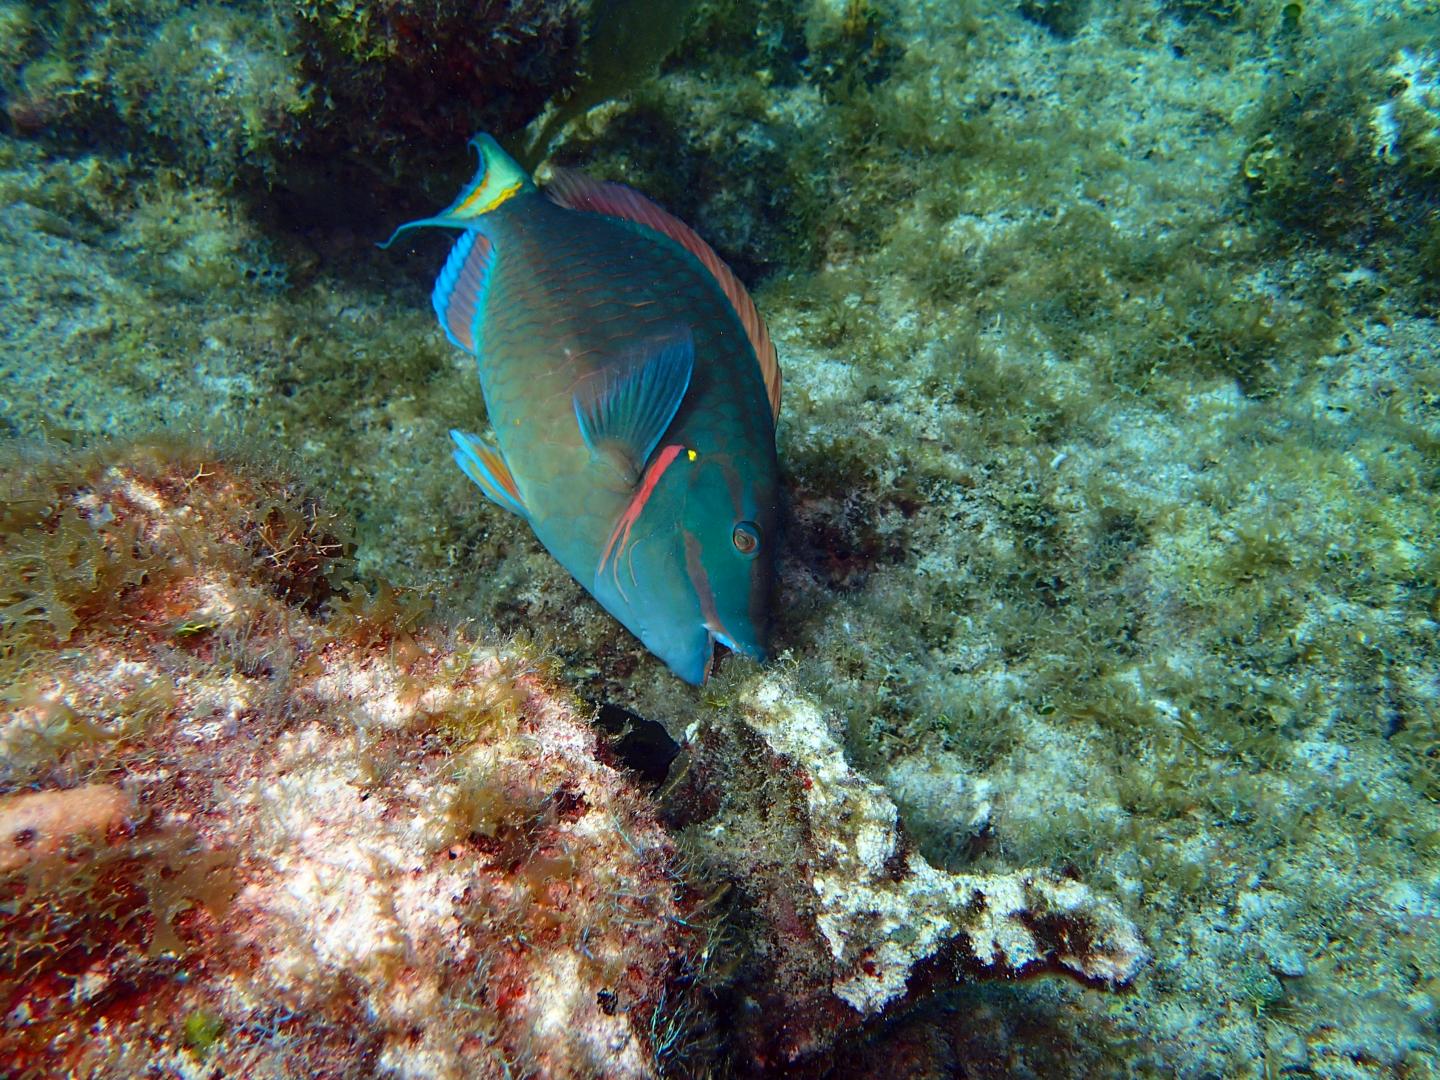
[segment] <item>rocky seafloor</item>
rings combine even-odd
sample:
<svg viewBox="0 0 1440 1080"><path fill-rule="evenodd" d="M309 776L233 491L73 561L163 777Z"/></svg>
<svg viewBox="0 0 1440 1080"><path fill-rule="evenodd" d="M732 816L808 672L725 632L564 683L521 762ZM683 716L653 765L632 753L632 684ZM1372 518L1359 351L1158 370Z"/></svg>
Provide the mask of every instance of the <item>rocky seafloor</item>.
<svg viewBox="0 0 1440 1080"><path fill-rule="evenodd" d="M1429 1077L1440 1071L1436 919L1440 917L1440 332L1440 15L1433 3L941 2L443 3L70 4L0 1L0 416L6 447L0 545L0 1056L20 1075L704 1075ZM472 365L436 328L426 294L446 246L434 236L376 251L396 223L445 204L469 170L463 139L489 129L533 167L561 163L634 184L699 229L753 288L786 373L778 441L789 506L773 664L726 657L703 689L678 683L449 463L445 432L484 415Z"/></svg>

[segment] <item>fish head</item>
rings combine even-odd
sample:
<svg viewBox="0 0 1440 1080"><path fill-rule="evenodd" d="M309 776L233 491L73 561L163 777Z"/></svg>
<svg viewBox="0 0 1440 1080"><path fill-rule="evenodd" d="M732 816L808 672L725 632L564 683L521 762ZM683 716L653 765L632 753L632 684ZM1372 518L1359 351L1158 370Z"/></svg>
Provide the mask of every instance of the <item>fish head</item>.
<svg viewBox="0 0 1440 1080"><path fill-rule="evenodd" d="M594 593L606 607L679 677L698 686L707 676L715 642L760 661L767 659L775 551L779 537L778 497L773 458L752 470L726 454L703 454L679 445L663 446L643 476L597 567Z"/></svg>

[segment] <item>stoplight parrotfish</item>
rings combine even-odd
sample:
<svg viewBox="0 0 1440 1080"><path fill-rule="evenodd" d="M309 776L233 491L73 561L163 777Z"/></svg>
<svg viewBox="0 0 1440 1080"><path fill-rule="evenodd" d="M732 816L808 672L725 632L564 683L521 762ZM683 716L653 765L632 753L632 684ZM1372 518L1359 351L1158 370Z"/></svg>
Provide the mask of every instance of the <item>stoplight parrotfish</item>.
<svg viewBox="0 0 1440 1080"><path fill-rule="evenodd" d="M471 141L481 160L475 177L444 212L400 227L439 226L462 231L431 293L439 323L454 344L475 356L492 431L489 435L452 430L454 461L488 498L527 521L542 544L611 613L686 682L699 685L708 675L715 641L762 661L766 656L779 517L775 432L780 400L781 373L766 325L740 282L699 235L636 191L561 170L543 192L488 134Z"/></svg>

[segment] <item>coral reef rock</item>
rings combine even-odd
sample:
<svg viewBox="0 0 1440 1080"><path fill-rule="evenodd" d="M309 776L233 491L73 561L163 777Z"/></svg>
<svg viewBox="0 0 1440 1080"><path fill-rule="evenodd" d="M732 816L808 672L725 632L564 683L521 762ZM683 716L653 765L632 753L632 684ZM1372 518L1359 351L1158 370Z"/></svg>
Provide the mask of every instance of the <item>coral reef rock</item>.
<svg viewBox="0 0 1440 1080"><path fill-rule="evenodd" d="M927 994L957 984L1056 972L1110 990L1129 983L1151 958L1136 929L1115 902L1062 875L1032 869L956 874L934 867L914 847L887 792L852 768L846 759L837 716L796 685L782 665L713 692L730 706L735 723L695 724L686 733L682 761L672 772L668 804L680 821L684 847L713 875L735 886L731 924L745 935L732 980L735 1065L745 1075L849 1075L841 1058L862 1046L874 1051L906 1036L902 1018Z"/></svg>
<svg viewBox="0 0 1440 1080"><path fill-rule="evenodd" d="M768 676L752 689L750 722L775 750L803 769L813 849L809 880L817 899L816 922L834 960L833 993L863 1016L872 1016L906 992L915 969L944 953L956 969L991 975L1011 975L1049 966L1110 987L1129 982L1149 958L1137 933L1112 902L1095 896L1080 883L1033 871L988 875L949 873L934 868L919 854L906 848L895 806L883 789L852 771L821 707L776 676Z"/></svg>
<svg viewBox="0 0 1440 1080"><path fill-rule="evenodd" d="M0 466L6 494L0 526L0 868L0 1055L6 1075L313 1075L646 1077L687 1058L688 978L696 951L672 845L628 777L600 760L591 726L518 649L488 648L418 627L420 604L347 586L340 525L294 487L188 446L140 446Z"/></svg>

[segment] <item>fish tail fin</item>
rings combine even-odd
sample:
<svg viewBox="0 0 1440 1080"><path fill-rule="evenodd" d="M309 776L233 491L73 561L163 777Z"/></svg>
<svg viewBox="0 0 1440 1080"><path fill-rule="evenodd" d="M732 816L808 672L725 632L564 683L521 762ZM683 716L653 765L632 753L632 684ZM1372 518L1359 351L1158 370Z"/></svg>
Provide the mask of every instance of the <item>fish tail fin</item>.
<svg viewBox="0 0 1440 1080"><path fill-rule="evenodd" d="M431 226L467 229L474 228L477 220L515 195L536 190L534 182L519 164L504 151L493 137L483 132L471 138L469 145L475 149L479 160L476 174L450 206L437 215L402 224L380 248L387 248L404 232L414 228Z"/></svg>

